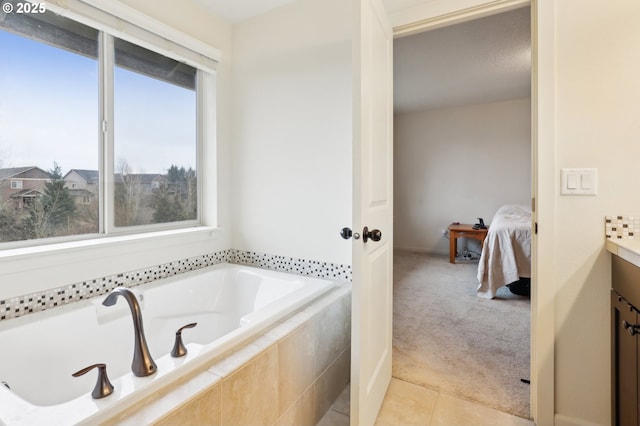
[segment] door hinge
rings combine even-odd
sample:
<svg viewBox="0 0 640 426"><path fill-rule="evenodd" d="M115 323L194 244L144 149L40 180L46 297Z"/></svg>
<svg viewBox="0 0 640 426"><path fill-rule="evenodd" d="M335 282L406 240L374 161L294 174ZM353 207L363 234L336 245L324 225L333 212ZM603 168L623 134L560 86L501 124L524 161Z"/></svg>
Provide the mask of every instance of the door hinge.
<svg viewBox="0 0 640 426"><path fill-rule="evenodd" d="M106 120L103 120L102 123L102 132L105 133L107 132L107 124Z"/></svg>
<svg viewBox="0 0 640 426"><path fill-rule="evenodd" d="M534 224L534 232L537 236L538 232L538 224L536 221Z"/></svg>

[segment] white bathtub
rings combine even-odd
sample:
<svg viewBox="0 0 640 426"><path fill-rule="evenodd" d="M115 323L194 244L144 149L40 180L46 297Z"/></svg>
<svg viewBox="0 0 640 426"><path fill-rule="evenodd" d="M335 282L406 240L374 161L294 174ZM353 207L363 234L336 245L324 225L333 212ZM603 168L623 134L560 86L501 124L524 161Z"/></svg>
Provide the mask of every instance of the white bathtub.
<svg viewBox="0 0 640 426"><path fill-rule="evenodd" d="M6 425L67 424L90 423L104 416L105 412L131 405L168 384L172 381L205 366L335 286L334 281L230 264L221 264L132 288L142 308L144 327L151 354L158 366L157 373L147 377L136 377L130 372L133 353L133 326L130 310L122 296L114 306L106 307L101 304L106 295L14 319L0 322L0 381L7 383L9 388L0 385L0 422ZM101 399L93 399L90 394L96 382L97 370L78 378L71 377L74 372L94 363L106 363L108 375L115 388L113 394ZM174 343L176 329L191 322L198 322L197 326L182 333L188 352L184 358L173 358L169 355Z"/></svg>

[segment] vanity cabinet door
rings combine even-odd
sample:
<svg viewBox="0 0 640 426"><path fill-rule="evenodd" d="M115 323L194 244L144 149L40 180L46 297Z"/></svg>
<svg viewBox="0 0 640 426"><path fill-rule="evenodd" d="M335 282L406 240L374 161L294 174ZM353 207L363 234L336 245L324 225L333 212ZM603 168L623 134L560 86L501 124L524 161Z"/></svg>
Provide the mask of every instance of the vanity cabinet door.
<svg viewBox="0 0 640 426"><path fill-rule="evenodd" d="M639 414L638 394L639 396L638 366L640 362L640 355L638 351L638 337L635 330L632 326L637 325L639 319L637 311L623 298L612 290L612 409L612 426L638 426Z"/></svg>

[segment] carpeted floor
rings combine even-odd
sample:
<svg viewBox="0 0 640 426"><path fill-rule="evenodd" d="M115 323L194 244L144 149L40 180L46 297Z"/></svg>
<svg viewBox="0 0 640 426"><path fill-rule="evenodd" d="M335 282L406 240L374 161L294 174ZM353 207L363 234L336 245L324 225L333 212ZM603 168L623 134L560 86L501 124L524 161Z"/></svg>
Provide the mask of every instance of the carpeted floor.
<svg viewBox="0 0 640 426"><path fill-rule="evenodd" d="M495 300L480 299L475 295L477 262L450 264L447 256L398 251L394 255L394 280L393 377L491 407L521 417L530 418L529 399L529 386L519 379L529 379L530 327L530 299L512 294L506 287L500 289Z"/></svg>

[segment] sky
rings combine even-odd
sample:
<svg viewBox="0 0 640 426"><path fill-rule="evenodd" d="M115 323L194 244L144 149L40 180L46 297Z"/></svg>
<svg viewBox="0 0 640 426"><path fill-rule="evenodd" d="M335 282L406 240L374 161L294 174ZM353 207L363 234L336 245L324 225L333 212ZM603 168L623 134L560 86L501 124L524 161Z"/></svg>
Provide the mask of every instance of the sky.
<svg viewBox="0 0 640 426"><path fill-rule="evenodd" d="M100 130L98 84L98 64L95 60L0 30L0 168L28 166L37 166L45 170L52 169L55 161L62 169L63 175L70 169L98 170ZM172 164L195 168L196 155L195 92L116 67L114 74L114 88L115 164L127 163L133 173L164 173Z"/></svg>

